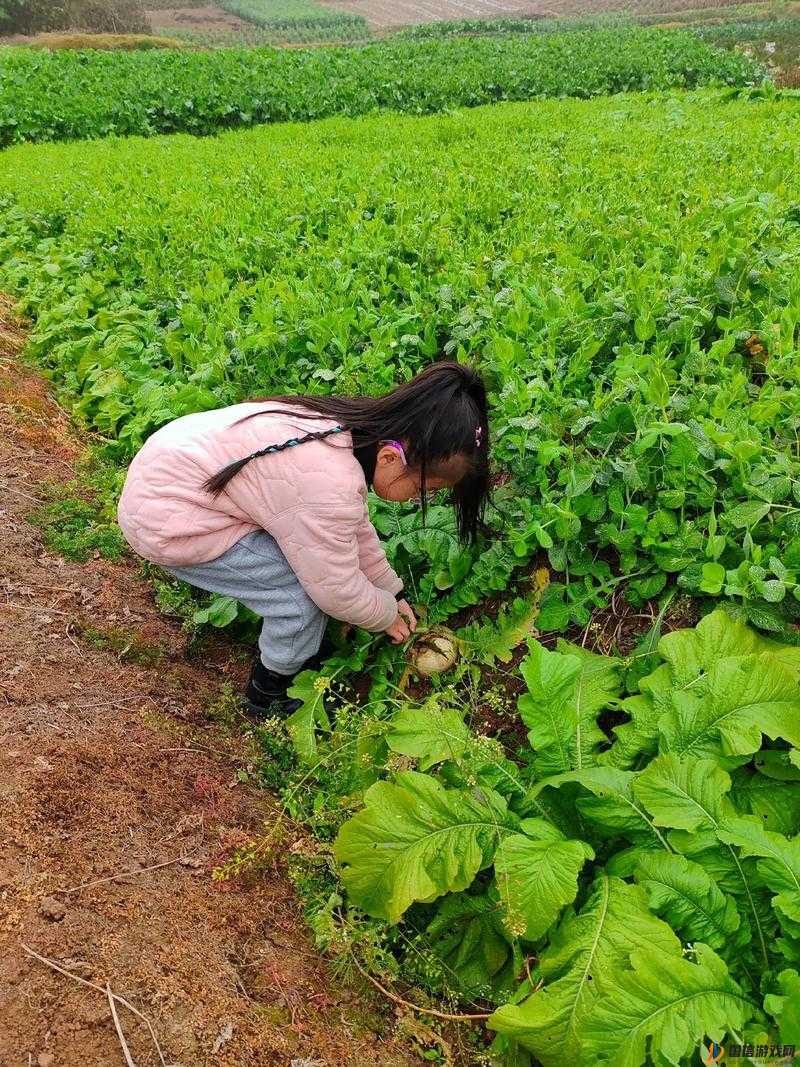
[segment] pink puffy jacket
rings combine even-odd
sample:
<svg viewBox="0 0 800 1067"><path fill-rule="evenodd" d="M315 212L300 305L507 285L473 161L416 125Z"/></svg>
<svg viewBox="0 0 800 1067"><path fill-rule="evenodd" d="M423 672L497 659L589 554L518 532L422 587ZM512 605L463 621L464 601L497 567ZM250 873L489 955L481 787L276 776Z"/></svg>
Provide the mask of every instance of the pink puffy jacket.
<svg viewBox="0 0 800 1067"><path fill-rule="evenodd" d="M306 592L324 613L377 633L391 625L397 614L395 595L403 584L390 566L367 514L367 486L362 468L353 453L351 435L345 432L318 442L311 442L250 461L215 499L203 487L203 482L226 465L264 447L337 425L327 418L294 418L289 414L266 414L239 423L244 416L276 406L272 402L244 404L178 418L152 435L131 463L118 508L118 521L129 544L141 557L162 565L183 566L215 560L247 534L260 528L273 535Z"/></svg>

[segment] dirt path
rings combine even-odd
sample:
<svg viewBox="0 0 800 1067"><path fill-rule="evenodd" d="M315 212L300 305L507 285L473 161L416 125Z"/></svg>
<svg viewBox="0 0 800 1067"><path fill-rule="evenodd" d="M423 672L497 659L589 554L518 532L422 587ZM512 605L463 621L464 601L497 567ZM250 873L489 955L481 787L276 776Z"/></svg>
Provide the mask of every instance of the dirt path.
<svg viewBox="0 0 800 1067"><path fill-rule="evenodd" d="M169 33L182 30L197 33L221 34L245 34L253 28L252 24L215 5L208 5L200 7L186 7L164 8L146 11L153 32Z"/></svg>
<svg viewBox="0 0 800 1067"><path fill-rule="evenodd" d="M168 1063L183 1065L391 1067L420 1062L393 1039L380 1007L365 994L345 989L310 945L291 887L278 865L257 879L213 882L211 870L275 817L268 798L236 783L236 757L247 759L245 743L209 720L207 710L226 674L240 674L243 666L220 648L211 666L188 663L181 630L159 615L133 564L72 564L44 550L38 531L25 520L46 481L70 478L80 445L42 383L14 360L21 338L0 308L0 1021L1 1067L111 1067L125 1061L105 997L25 955L23 944L73 974L125 997L152 1022ZM159 1064L148 1029L122 1008L119 1018L136 1067ZM144 873L67 893L62 890L135 869ZM117 654L96 637L112 633ZM123 655L118 635L127 634L132 645Z"/></svg>

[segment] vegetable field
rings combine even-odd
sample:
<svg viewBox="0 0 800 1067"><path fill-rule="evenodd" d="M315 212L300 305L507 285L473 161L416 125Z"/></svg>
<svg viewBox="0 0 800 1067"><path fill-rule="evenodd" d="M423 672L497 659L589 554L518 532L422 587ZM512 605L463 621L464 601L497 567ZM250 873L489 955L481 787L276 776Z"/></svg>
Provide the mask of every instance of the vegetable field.
<svg viewBox="0 0 800 1067"><path fill-rule="evenodd" d="M313 0L222 0L221 7L275 35L275 38L289 41L320 40L342 41L363 39L369 36L369 30L366 20L360 15L336 11Z"/></svg>
<svg viewBox="0 0 800 1067"><path fill-rule="evenodd" d="M665 12L674 13L686 10L708 9L723 12L730 4L723 0L647 0L327 0L333 8L363 15L373 25L380 27L394 27L436 22L444 20L477 20L506 17L535 19L544 17L581 16L616 11L626 12L635 16L661 15Z"/></svg>
<svg viewBox="0 0 800 1067"><path fill-rule="evenodd" d="M719 84L742 86L762 80L762 68L745 57L715 49L688 33L632 29L531 38L438 40L381 43L359 48L332 48L298 51L228 49L211 52L157 52L120 54L45 52L20 49L0 49L0 145L23 141L41 141L166 132L213 133L226 128L292 120L309 120L338 114L353 115L384 109L424 114L454 107L551 96L591 96L635 90Z"/></svg>
<svg viewBox="0 0 800 1067"><path fill-rule="evenodd" d="M479 366L491 391L496 492L479 545L459 547L449 509L433 499L424 525L415 507L374 503L373 518L423 620L417 650L397 649L367 634L339 636L321 672L300 674L290 692L302 705L286 723L272 720L254 729L263 757L244 777L279 791L287 813L315 835L314 855L291 859L318 944L416 1002L486 1022L462 1062L520 1067L686 1065L714 1040L758 1063L800 1042L800 363L800 110L793 96L738 88L761 73L745 59L679 32L609 32L396 44L316 54L200 55L3 58L6 84L23 85L23 118L7 139L86 137L137 128L153 137L11 146L0 155L0 281L33 320L30 350L77 421L97 433L108 498L133 454L153 430L179 415L273 392L382 392L442 354ZM160 128L212 131L229 122L218 92L261 93L272 119L387 108L443 114L362 114L197 137L155 136ZM248 615L226 597L194 603L175 583L156 578L161 602L213 626L247 627ZM451 110L520 94L542 100ZM258 850L230 861L221 876L258 862ZM454 1062L443 1036L425 1057ZM247 121L267 121L250 100ZM717 81L734 87L680 89Z"/></svg>

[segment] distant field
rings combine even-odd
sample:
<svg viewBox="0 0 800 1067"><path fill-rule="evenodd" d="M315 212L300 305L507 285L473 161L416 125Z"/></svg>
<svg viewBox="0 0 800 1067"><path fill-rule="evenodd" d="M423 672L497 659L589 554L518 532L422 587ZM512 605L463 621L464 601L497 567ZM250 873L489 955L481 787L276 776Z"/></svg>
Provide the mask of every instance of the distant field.
<svg viewBox="0 0 800 1067"><path fill-rule="evenodd" d="M701 10L734 6L737 1L699 0L320 0L327 6L354 14L362 15L373 27L382 28L442 20L508 17L542 17L586 15L608 12L624 12L633 16L668 14L690 10Z"/></svg>

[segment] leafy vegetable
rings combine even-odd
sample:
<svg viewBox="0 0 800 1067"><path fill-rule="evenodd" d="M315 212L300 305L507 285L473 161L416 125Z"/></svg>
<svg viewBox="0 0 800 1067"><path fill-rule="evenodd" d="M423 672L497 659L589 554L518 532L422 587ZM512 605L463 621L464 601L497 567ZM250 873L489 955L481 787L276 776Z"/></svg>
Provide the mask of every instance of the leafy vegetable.
<svg viewBox="0 0 800 1067"><path fill-rule="evenodd" d="M207 134L232 127L321 118L339 114L358 115L380 109L425 113L456 107L548 96L594 96L605 92L708 84L751 85L761 81L761 69L743 55L719 51L686 32L628 28L620 31L497 39L390 40L355 49L345 47L294 51L269 49L167 50L119 53L48 51L9 47L0 53L0 146L22 141L44 141L118 135L183 132ZM316 36L364 37L366 27L362 17L329 10L303 0L300 18ZM275 32L275 39L297 36L298 18L269 15L267 0L226 0L227 6Z"/></svg>
<svg viewBox="0 0 800 1067"><path fill-rule="evenodd" d="M344 826L336 842L335 856L342 866L342 879L353 902L371 914L396 922L413 901L431 901L444 894L467 888L479 871L491 864L500 838L511 831L516 822L502 798L491 790L446 790L434 779L414 771L398 774L396 784L378 782L365 792L365 809Z"/></svg>

